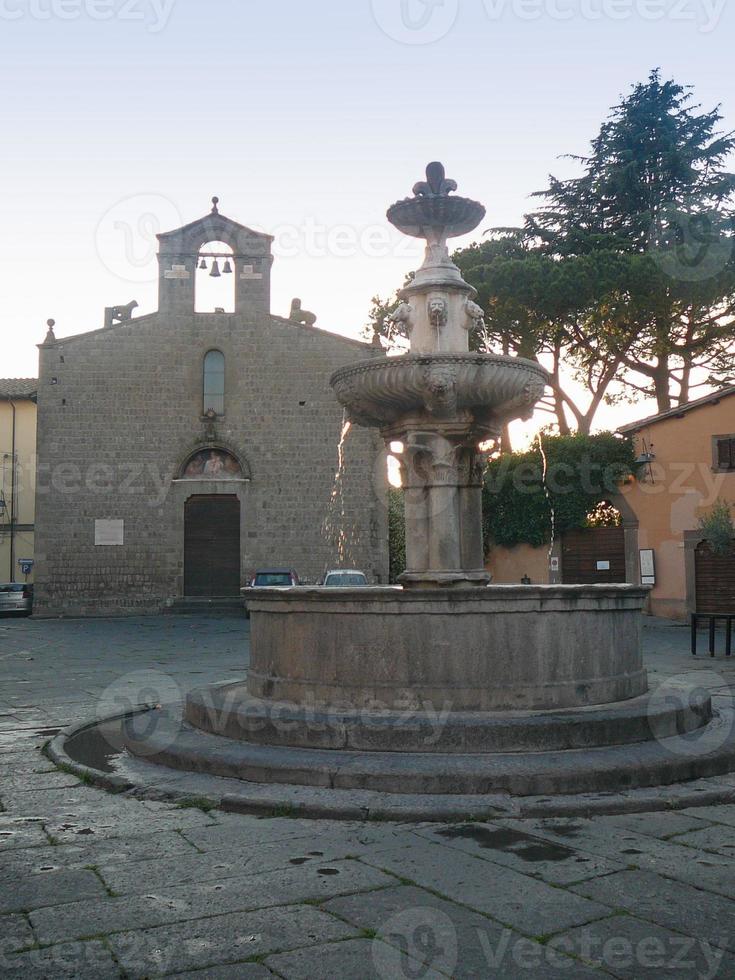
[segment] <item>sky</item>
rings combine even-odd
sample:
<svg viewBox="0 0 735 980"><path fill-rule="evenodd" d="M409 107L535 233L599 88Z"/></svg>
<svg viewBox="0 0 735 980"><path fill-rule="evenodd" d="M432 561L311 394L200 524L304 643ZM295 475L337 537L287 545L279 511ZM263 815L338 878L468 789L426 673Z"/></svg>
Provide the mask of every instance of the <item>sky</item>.
<svg viewBox="0 0 735 980"><path fill-rule="evenodd" d="M215 194L225 215L275 236L272 311L285 316L295 295L326 329L358 336L374 294L390 295L421 261L419 242L402 238L385 222L386 207L408 194L429 160L441 159L462 193L485 203L488 217L477 233L453 244L466 245L490 226L518 224L551 173L571 177L578 166L561 155L585 152L611 106L653 68L690 86L706 110L720 103L726 129L735 127L735 76L731 69L735 0L311 0L0 0L0 74L4 141L0 162L0 284L0 376L36 376L37 350L52 316L58 338L102 327L104 307L138 300L140 315L157 308L155 235L207 214ZM602 411L599 424L614 426L654 410L647 404Z"/></svg>

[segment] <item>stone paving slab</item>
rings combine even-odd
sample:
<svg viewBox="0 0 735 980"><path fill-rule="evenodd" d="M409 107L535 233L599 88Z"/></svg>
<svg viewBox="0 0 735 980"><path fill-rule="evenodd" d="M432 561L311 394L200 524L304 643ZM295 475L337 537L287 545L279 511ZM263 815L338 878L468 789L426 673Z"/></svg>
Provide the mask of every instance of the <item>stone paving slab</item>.
<svg viewBox="0 0 735 980"><path fill-rule="evenodd" d="M20 772L13 770L13 775L0 777L0 799L12 799L15 795L29 791L74 788L79 786L79 779L73 775L58 771L42 773L31 771Z"/></svg>
<svg viewBox="0 0 735 980"><path fill-rule="evenodd" d="M545 841L516 829L494 826L490 824L473 823L437 827L432 825L420 829L416 833L436 843L442 843L472 855L516 870L522 873L549 883L563 885L623 869L627 864L591 855L583 855L564 844Z"/></svg>
<svg viewBox="0 0 735 980"><path fill-rule="evenodd" d="M164 831L143 836L128 838L109 838L86 843L64 844L53 846L20 848L4 853L0 862L0 882L23 876L47 873L53 871L105 866L110 867L121 865L131 869L137 867L138 863L157 862L165 868L174 865L180 856L197 855L196 849L179 833L172 831Z"/></svg>
<svg viewBox="0 0 735 980"><path fill-rule="evenodd" d="M127 975L132 978L153 976L232 962L281 950L313 945L354 936L355 930L318 909L307 906L282 907L201 918L195 922L120 934L110 937L110 944Z"/></svg>
<svg viewBox="0 0 735 980"><path fill-rule="evenodd" d="M656 838L665 839L694 830L698 830L705 826L704 817L700 815L700 809L690 811L691 815L680 812L672 812L660 811L649 813L634 813L608 816L604 818L606 827L614 827L633 831L639 834Z"/></svg>
<svg viewBox="0 0 735 980"><path fill-rule="evenodd" d="M704 820L726 825L735 828L735 806L719 805L693 808L685 810L684 814Z"/></svg>
<svg viewBox="0 0 735 980"><path fill-rule="evenodd" d="M31 821L18 816L12 817L5 815L0 815L0 855L7 851L17 848L25 848L35 846L48 846L49 838L45 833L41 822Z"/></svg>
<svg viewBox="0 0 735 980"><path fill-rule="evenodd" d="M701 850L716 853L735 860L735 828L725 825L714 825L678 836L676 839L678 843Z"/></svg>
<svg viewBox="0 0 735 980"><path fill-rule="evenodd" d="M201 970L178 972L174 975L180 980L265 980L275 975L263 965L256 963L245 963L233 964L228 966L211 967Z"/></svg>
<svg viewBox="0 0 735 980"><path fill-rule="evenodd" d="M78 844L80 836L99 840L121 837L147 836L152 832L186 830L210 825L214 822L210 816L195 809L183 809L172 807L154 818L134 801L117 798L103 792L98 805L87 799L84 806L72 805L65 809L60 807L44 817L44 827L55 842Z"/></svg>
<svg viewBox="0 0 735 980"><path fill-rule="evenodd" d="M553 977L598 975L562 954L548 956L546 947L487 917L414 886L400 886L381 890L368 895L355 895L334 899L321 907L364 929L372 930L378 939L393 947L393 963L388 956L380 956L380 966L386 966L382 976L400 976L396 953L402 950L441 973L457 978L495 976L510 977Z"/></svg>
<svg viewBox="0 0 735 980"><path fill-rule="evenodd" d="M225 878L219 881L147 891L142 880L140 894L110 898L104 900L75 902L55 909L41 909L31 912L30 919L41 943L50 943L188 920L235 911L245 911L295 902L316 901L341 894L381 887L395 883L394 878L354 861L343 861L320 866L305 865L285 871L266 872L255 876Z"/></svg>
<svg viewBox="0 0 735 980"><path fill-rule="evenodd" d="M316 976L323 980L344 980L349 977L364 980L383 980L387 977L415 976L425 980L437 980L447 976L417 962L412 964L404 952L377 939L355 939L312 948L301 949L268 957L264 963L287 980L313 980Z"/></svg>
<svg viewBox="0 0 735 980"><path fill-rule="evenodd" d="M735 899L735 857L717 857L693 846L687 847L680 843L682 837L676 836L666 840L656 840L626 829L608 823L608 818L600 818L594 821L560 821L550 820L528 821L512 821L514 830L530 833L555 844L573 844L576 849L591 855L600 855L617 860L631 868L643 868Z"/></svg>
<svg viewBox="0 0 735 980"><path fill-rule="evenodd" d="M636 870L620 872L603 878L585 882L572 886L572 891L614 909L621 909L670 929L705 940L713 946L731 951L735 950L735 902L680 882L676 882L647 871Z"/></svg>
<svg viewBox="0 0 735 980"><path fill-rule="evenodd" d="M58 770L50 760L39 758L37 752L34 751L27 756L5 754L0 756L0 774L5 778L17 779L18 777L28 775L59 774ZM66 776L68 774L62 773L60 775Z"/></svg>
<svg viewBox="0 0 735 980"><path fill-rule="evenodd" d="M280 841L253 844L242 836L231 840L227 847L199 853L192 846L189 853L177 853L174 861L162 862L159 857L149 860L109 864L102 859L97 862L98 873L110 889L117 895L140 893L142 881L147 889L161 889L177 884L253 875L268 871L283 870L309 863L320 866L369 852L379 839L395 841L402 836L388 830L381 832L347 832L341 827L328 834L290 837ZM410 835L405 833L402 839L411 840Z"/></svg>
<svg viewBox="0 0 735 980"><path fill-rule="evenodd" d="M121 977L121 972L108 948L98 940L93 942L61 944L45 949L35 949L19 955L6 957L0 964L3 980L77 980L104 980Z"/></svg>
<svg viewBox="0 0 735 980"><path fill-rule="evenodd" d="M245 815L233 815L225 813L218 813L215 821L205 828L185 829L181 832L191 844L204 851L223 849L246 840L252 843L271 843L292 838L323 838L334 841L351 837L356 841L360 839L370 842L375 839L381 840L392 837L399 833L391 823L385 825L335 821L315 821L311 819L291 818L264 818Z"/></svg>
<svg viewBox="0 0 735 980"><path fill-rule="evenodd" d="M572 892L553 887L508 868L482 861L453 849L449 852L439 845L417 839L416 844L385 847L376 846L363 860L377 867L439 893L445 897L466 905L530 936L542 936L607 915L607 908L595 901L579 900Z"/></svg>
<svg viewBox="0 0 735 980"><path fill-rule="evenodd" d="M35 939L29 921L25 916L16 914L0 915L0 964L2 960L2 956L11 952L15 952L25 947L35 944Z"/></svg>
<svg viewBox="0 0 735 980"><path fill-rule="evenodd" d="M559 948L624 980L656 980L669 976L707 978L735 976L735 957L712 945L705 939L682 935L631 915L615 915L572 930L553 942Z"/></svg>
<svg viewBox="0 0 735 980"><path fill-rule="evenodd" d="M81 898L106 897L107 891L97 875L90 871L82 870L52 872L48 874L34 875L16 881L12 886L7 884L0 888L0 914L42 908L46 906L55 906Z"/></svg>

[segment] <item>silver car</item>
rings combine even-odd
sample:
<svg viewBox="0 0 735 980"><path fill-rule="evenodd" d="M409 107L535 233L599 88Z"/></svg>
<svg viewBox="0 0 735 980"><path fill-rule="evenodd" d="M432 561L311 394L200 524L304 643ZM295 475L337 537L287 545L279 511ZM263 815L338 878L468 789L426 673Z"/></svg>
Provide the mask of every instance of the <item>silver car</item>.
<svg viewBox="0 0 735 980"><path fill-rule="evenodd" d="M32 613L33 593L33 586L28 584L20 583L0 583L0 614L7 613L18 613L28 615Z"/></svg>
<svg viewBox="0 0 735 980"><path fill-rule="evenodd" d="M367 577L364 572L354 569L335 569L327 572L324 578L323 587L363 587L368 585Z"/></svg>

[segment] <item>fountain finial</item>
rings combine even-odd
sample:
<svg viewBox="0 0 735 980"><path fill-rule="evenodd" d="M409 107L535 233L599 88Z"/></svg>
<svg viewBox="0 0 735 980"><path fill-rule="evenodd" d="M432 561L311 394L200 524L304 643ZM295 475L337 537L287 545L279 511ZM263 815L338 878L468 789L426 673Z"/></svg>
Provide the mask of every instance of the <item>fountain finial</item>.
<svg viewBox="0 0 735 980"><path fill-rule="evenodd" d="M452 179L446 179L444 166L441 162L433 161L426 166L426 181L419 181L413 187L413 194L417 197L438 197L447 196L450 192L457 191L457 183Z"/></svg>
<svg viewBox="0 0 735 980"><path fill-rule="evenodd" d="M446 178L444 165L434 160L426 168L426 180L417 182L413 188L413 196L397 202L387 210L387 219L402 233L415 237L424 238L430 243L445 242L448 238L464 235L475 229L485 216L485 208L478 202L459 196L449 196L457 187L456 181Z"/></svg>

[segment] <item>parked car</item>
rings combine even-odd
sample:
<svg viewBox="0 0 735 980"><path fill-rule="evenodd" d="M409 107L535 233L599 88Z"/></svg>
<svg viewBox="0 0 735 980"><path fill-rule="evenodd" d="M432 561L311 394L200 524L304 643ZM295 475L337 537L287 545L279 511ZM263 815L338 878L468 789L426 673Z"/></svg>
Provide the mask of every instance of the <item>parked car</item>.
<svg viewBox="0 0 735 980"><path fill-rule="evenodd" d="M31 616L33 600L33 585L25 583L0 583L0 613L18 613Z"/></svg>
<svg viewBox="0 0 735 980"><path fill-rule="evenodd" d="M296 573L293 569L285 568L270 568L268 569L261 569L256 571L250 583L250 587L271 587L284 588L296 586L300 583Z"/></svg>
<svg viewBox="0 0 735 980"><path fill-rule="evenodd" d="M362 587L368 585L368 581L364 572L352 569L335 569L327 572L322 583L324 587Z"/></svg>
<svg viewBox="0 0 735 980"><path fill-rule="evenodd" d="M293 569L273 567L256 570L248 586L241 590L247 598L248 588L261 588L261 587L282 589L297 586L299 583L298 575ZM250 619L250 613L246 603L245 614L246 618Z"/></svg>

